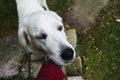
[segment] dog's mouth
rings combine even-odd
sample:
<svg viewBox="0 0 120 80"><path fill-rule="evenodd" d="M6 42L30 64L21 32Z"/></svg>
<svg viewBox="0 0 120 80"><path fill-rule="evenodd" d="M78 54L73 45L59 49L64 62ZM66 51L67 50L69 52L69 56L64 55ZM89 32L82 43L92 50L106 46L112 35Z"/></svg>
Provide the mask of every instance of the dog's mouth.
<svg viewBox="0 0 120 80"><path fill-rule="evenodd" d="M56 57L57 58L53 57L50 57L51 60L56 64L62 66L72 63L74 60L75 59L69 60L63 60L62 58Z"/></svg>

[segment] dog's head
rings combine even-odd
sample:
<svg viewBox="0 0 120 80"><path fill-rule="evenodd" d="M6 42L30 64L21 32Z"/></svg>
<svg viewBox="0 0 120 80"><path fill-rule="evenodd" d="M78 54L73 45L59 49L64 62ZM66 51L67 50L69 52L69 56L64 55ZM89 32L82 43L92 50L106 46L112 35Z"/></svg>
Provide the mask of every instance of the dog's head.
<svg viewBox="0 0 120 80"><path fill-rule="evenodd" d="M20 41L24 47L28 47L29 45L33 46L31 47L38 50L38 51L42 49L43 50L46 52L50 59L52 59L56 64L61 65L65 65L72 62L75 58L75 51L71 44L68 42L65 34L63 25L61 17L60 17L55 13L51 11L43 11L35 13L28 17L25 21L24 27L18 27L22 29L20 30L19 31L19 36L21 39L20 40ZM21 32L23 32L23 34L21 37ZM24 39L22 39L22 38L24 35Z"/></svg>

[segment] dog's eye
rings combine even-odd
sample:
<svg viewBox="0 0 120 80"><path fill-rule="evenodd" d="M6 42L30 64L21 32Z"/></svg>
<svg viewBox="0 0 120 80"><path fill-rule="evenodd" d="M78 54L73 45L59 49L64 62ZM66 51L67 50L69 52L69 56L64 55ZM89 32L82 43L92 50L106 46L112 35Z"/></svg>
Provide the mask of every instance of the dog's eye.
<svg viewBox="0 0 120 80"><path fill-rule="evenodd" d="M59 26L58 29L60 32L62 30L62 26Z"/></svg>
<svg viewBox="0 0 120 80"><path fill-rule="evenodd" d="M38 39L46 39L47 37L47 35L43 33L35 37Z"/></svg>

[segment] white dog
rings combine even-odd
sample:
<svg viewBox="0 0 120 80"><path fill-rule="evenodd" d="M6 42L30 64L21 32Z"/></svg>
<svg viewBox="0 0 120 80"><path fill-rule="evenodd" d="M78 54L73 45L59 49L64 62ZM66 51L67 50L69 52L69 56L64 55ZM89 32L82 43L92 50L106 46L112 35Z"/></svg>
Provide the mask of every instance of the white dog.
<svg viewBox="0 0 120 80"><path fill-rule="evenodd" d="M48 57L57 64L60 65L65 65L72 62L75 58L75 51L71 44L67 41L62 21L62 18L59 16L54 12L49 10L49 9L46 3L46 0L16 0L18 13L19 21L19 31L18 29L19 40L23 47L27 49L30 52L40 54L41 50L45 51Z"/></svg>

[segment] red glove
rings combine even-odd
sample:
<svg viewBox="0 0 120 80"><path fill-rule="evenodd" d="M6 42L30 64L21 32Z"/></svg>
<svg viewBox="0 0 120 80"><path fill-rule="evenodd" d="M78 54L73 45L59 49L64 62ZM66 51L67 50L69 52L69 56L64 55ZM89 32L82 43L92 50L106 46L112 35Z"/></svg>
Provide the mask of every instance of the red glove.
<svg viewBox="0 0 120 80"><path fill-rule="evenodd" d="M41 68L39 73L38 74L36 79L34 80L64 80L64 74L60 67L55 64L54 62L50 61L43 63L42 67Z"/></svg>

